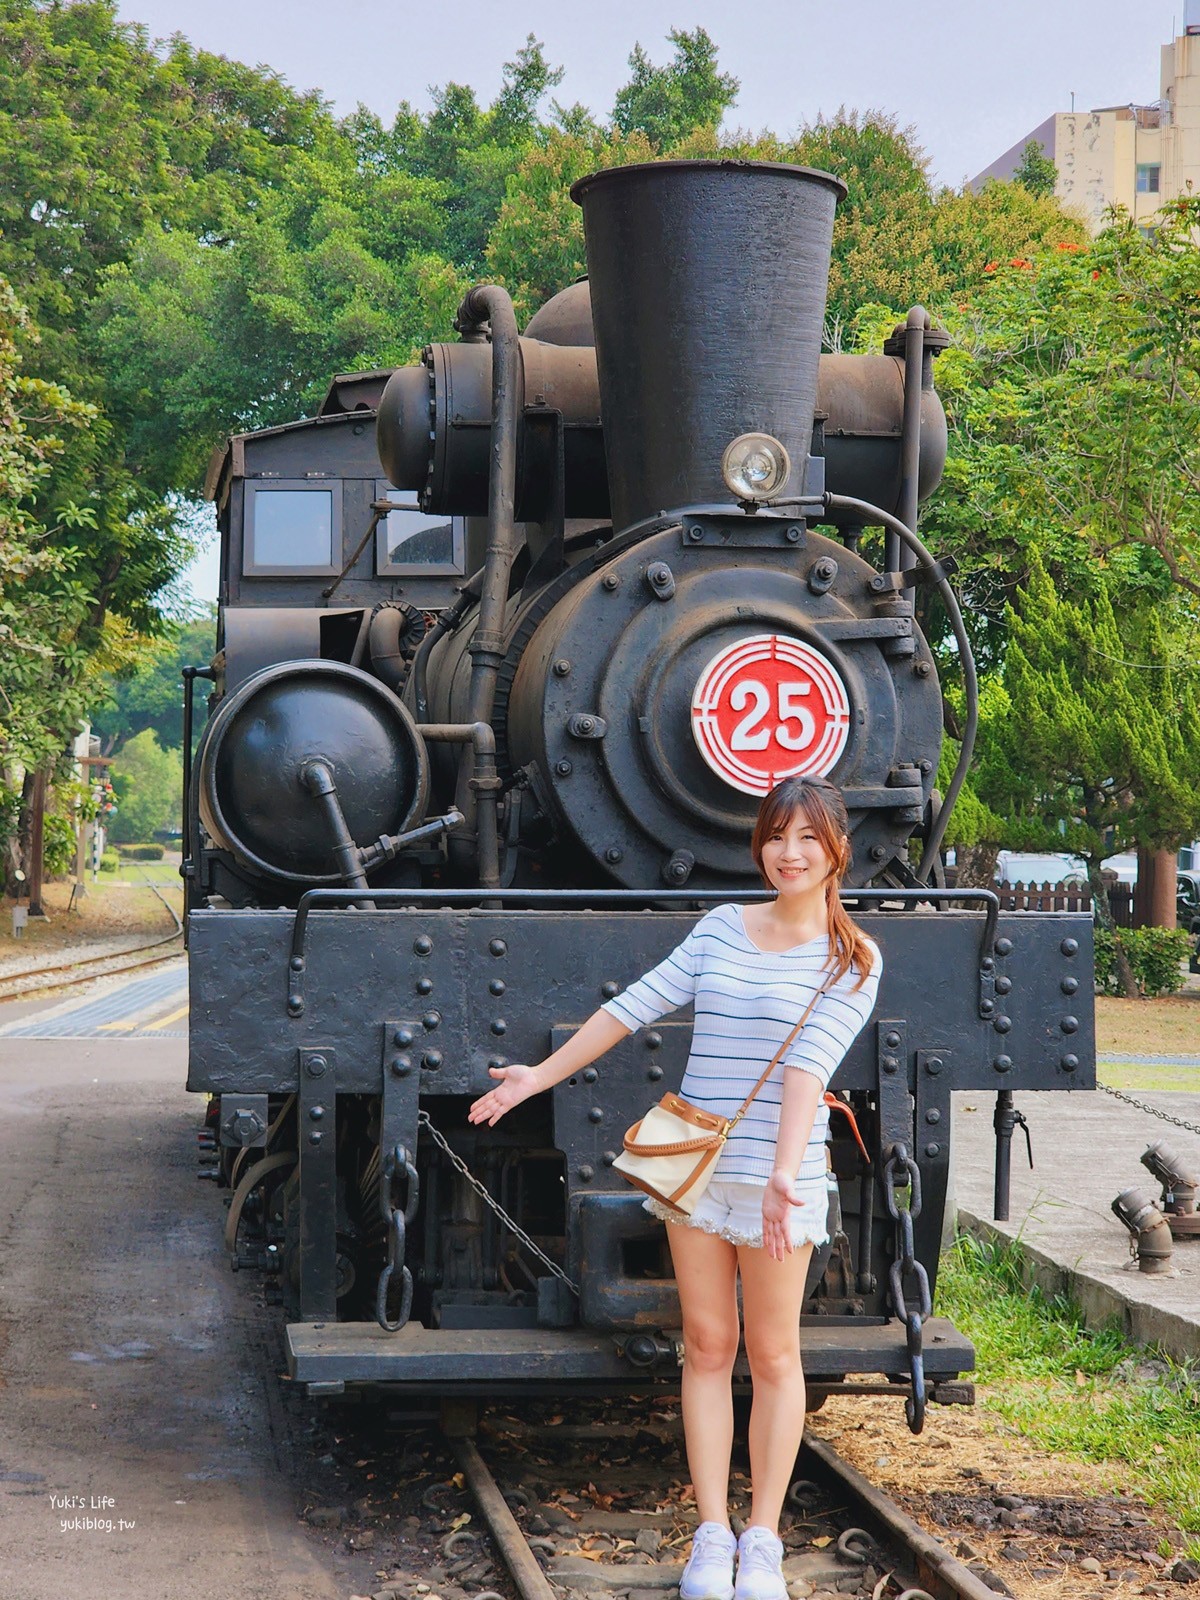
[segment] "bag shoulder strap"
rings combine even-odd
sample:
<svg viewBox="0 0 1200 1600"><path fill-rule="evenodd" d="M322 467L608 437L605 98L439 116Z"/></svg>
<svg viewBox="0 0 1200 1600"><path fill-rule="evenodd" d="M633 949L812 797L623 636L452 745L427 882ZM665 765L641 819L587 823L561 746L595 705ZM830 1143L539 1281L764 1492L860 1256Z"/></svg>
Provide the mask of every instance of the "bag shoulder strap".
<svg viewBox="0 0 1200 1600"><path fill-rule="evenodd" d="M731 1120L731 1126L741 1120L751 1103L802 1030L819 1000L829 991L833 983L833 975L829 974L810 1001L801 1017L791 1030L768 1065Z"/></svg>

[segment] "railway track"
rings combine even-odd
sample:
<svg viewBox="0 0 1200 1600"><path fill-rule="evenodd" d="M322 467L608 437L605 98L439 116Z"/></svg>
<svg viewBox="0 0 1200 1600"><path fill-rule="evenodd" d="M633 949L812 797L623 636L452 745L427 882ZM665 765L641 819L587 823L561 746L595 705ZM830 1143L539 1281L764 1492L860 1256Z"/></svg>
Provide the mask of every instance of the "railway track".
<svg viewBox="0 0 1200 1600"><path fill-rule="evenodd" d="M807 1434L797 1462L798 1475L789 1492L789 1516L783 1532L787 1554L784 1574L814 1594L819 1586L840 1594L870 1594L874 1600L995 1600L995 1592L981 1577L953 1555L819 1437ZM662 1562L652 1565L596 1560L594 1548L579 1560L555 1554L545 1572L536 1555L553 1543L543 1535L532 1537L518 1519L517 1510L538 1527L547 1522L554 1502L537 1505L522 1486L501 1488L473 1438L451 1431L446 1440L506 1569L523 1600L560 1600L564 1594L628 1590L673 1593L680 1567ZM600 1519L599 1541L615 1534L613 1556L620 1555L621 1513L611 1513ZM634 1538L634 1554L650 1554L656 1540L644 1540L640 1553ZM628 1516L645 1520L649 1513L635 1509ZM536 1436L543 1445L550 1432L539 1430ZM597 1519L579 1511L580 1524ZM596 1499L614 1498L597 1489Z"/></svg>
<svg viewBox="0 0 1200 1600"><path fill-rule="evenodd" d="M147 878L146 884L163 904L175 924L174 932L129 949L0 975L0 1003L28 998L93 981L99 978L119 975L162 963L175 957L182 948L183 924L177 912L153 881ZM164 950L160 955L148 954L156 950ZM129 961L136 955L145 959Z"/></svg>
<svg viewBox="0 0 1200 1600"><path fill-rule="evenodd" d="M120 952L7 975L0 977L0 1002L30 998L93 981L99 978L119 975L172 960L182 951L181 930L152 943ZM161 954L130 962L123 959L167 945L175 947ZM25 982L30 979L39 979L43 981ZM122 965L110 964L122 960Z"/></svg>
<svg viewBox="0 0 1200 1600"><path fill-rule="evenodd" d="M476 1418L471 1404L444 1408L439 1432L427 1434L424 1455L435 1475L408 1479L422 1515L409 1517L404 1567L372 1592L375 1600L411 1600L428 1589L442 1600L508 1600L514 1588L519 1600L673 1600L695 1523L677 1403L668 1395L624 1402L573 1400L559 1415L548 1402L522 1403L509 1413L499 1403ZM996 1600L984 1574L959 1560L820 1438L809 1434L801 1449L781 1528L785 1551L784 1573L793 1600ZM380 1459L415 1461L411 1419L401 1446L393 1428L404 1419L394 1413L388 1446L377 1436L374 1449L355 1426L336 1428L344 1447ZM730 1506L736 1530L749 1511L748 1463L736 1447ZM397 1479L384 1471L378 1490L384 1525L395 1513ZM457 1471L436 1477L436 1463L449 1457Z"/></svg>

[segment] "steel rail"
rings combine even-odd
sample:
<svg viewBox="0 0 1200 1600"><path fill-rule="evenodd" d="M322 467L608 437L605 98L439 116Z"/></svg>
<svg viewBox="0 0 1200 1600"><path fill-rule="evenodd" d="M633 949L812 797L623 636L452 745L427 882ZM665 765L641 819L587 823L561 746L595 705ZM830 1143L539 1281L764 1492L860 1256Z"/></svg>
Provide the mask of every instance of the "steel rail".
<svg viewBox="0 0 1200 1600"><path fill-rule="evenodd" d="M524 1600L558 1600L558 1596L546 1577L496 1482L471 1438L449 1437L448 1442L466 1482L473 1494L506 1567Z"/></svg>
<svg viewBox="0 0 1200 1600"><path fill-rule="evenodd" d="M172 951L104 971L81 971L77 969L99 966L169 944L175 944L181 937L182 930L177 930L158 940L126 950L47 967L26 970L0 976L0 990L7 989L8 985L23 984L26 978L52 976L52 981L14 989L0 994L0 1003L31 997L87 982L94 982L105 977L114 976L173 959L178 952ZM77 976L58 978L51 975L77 971Z"/></svg>
<svg viewBox="0 0 1200 1600"><path fill-rule="evenodd" d="M856 1502L855 1515L861 1516L882 1543L898 1546L913 1559L919 1577L935 1600L995 1600L995 1593L982 1578L952 1554L895 1503L839 1455L826 1441L806 1431L797 1462L804 1476L834 1482L840 1493Z"/></svg>
<svg viewBox="0 0 1200 1600"><path fill-rule="evenodd" d="M933 1600L995 1600L995 1593L981 1577L951 1553L892 1500L840 1456L828 1442L806 1431L794 1469L801 1481L816 1480L834 1491L837 1503L848 1509L885 1552L906 1558ZM449 1434L444 1435L522 1600L556 1600L556 1594L472 1438ZM902 1574L897 1574L895 1582L903 1588Z"/></svg>
<svg viewBox="0 0 1200 1600"><path fill-rule="evenodd" d="M0 989L22 982L26 979L73 971L82 967L115 961L172 943L183 934L183 924L180 916L141 866L146 885L167 910L175 924L174 932L141 945L135 945L129 949L48 966L0 975ZM19 989L13 994L0 994L0 1003L111 975L133 970L141 966L156 964L170 957L165 956L142 962L136 962L107 973L86 974L75 978Z"/></svg>

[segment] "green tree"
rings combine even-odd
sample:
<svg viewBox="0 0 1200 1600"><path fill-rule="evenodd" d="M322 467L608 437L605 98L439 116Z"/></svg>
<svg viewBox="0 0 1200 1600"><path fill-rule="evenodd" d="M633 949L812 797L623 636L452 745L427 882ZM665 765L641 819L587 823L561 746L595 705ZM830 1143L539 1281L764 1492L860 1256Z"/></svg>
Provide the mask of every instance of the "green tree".
<svg viewBox="0 0 1200 1600"><path fill-rule="evenodd" d="M129 739L149 729L166 749L181 749L183 740L182 667L208 664L216 647L216 608L210 608L206 615L174 626L170 637L155 642L151 651L134 665L97 683L95 692L105 703L91 711L91 730L101 738L103 754L119 753Z"/></svg>
<svg viewBox="0 0 1200 1600"><path fill-rule="evenodd" d="M399 265L387 259L370 235L370 209L355 203L353 174L303 155L297 159L293 185L267 196L238 239L221 249L157 223L147 229L129 262L108 269L93 309L94 345L108 375L109 405L148 481L160 493L198 494L212 445L222 434L293 419L313 411L333 372L408 362L427 339L447 336L466 281L430 246L433 227L422 231L423 204L413 204L407 253ZM396 190L398 180L387 177L379 186Z"/></svg>
<svg viewBox="0 0 1200 1600"><path fill-rule="evenodd" d="M92 594L81 576L79 552L69 540L69 527L87 522L87 511L63 506L57 527L38 517L38 494L68 446L70 434L94 422L94 409L75 400L61 387L23 375L17 347L18 335L31 345L37 331L8 283L0 278L0 767L40 769L60 753L65 734L82 711L88 663L77 642L92 607Z"/></svg>
<svg viewBox="0 0 1200 1600"><path fill-rule="evenodd" d="M958 559L985 663L1002 656L1006 607L1027 577L1035 550L1062 593L1089 595L1097 565L1113 575L1131 601L1193 606L1200 593L1200 476L1195 443L1200 434L1200 260L1190 233L1200 220L1200 201L1187 199L1168 208L1154 237L1146 239L1122 217L1092 244L1064 240L1031 256L987 263L978 286L937 308L953 340L938 366L938 383L950 420L951 444L943 486L925 514L926 537Z"/></svg>
<svg viewBox="0 0 1200 1600"><path fill-rule="evenodd" d="M0 271L18 286L44 336L41 362L88 399L98 398L79 379L93 374L77 345L80 307L86 305L104 268L125 259L145 225L163 216L217 242L284 169L291 149L305 146L329 117L317 97L296 95L276 74L196 50L180 35L173 37L163 60L154 53L143 25L119 23L114 0L3 0L0 10L0 163L6 178L0 193Z"/></svg>
<svg viewBox="0 0 1200 1600"><path fill-rule="evenodd" d="M1173 849L1200 831L1200 746L1191 734L1200 716L1200 671L1196 663L1194 626L1189 641L1167 632L1159 606L1132 602L1118 583L1119 620L1109 581L1098 575L1090 595L1068 598L1059 592L1035 551L1027 580L1007 615L1010 634L1003 676L1008 709L991 726L991 764L983 798L1007 820L1007 841L1019 848L1066 850L1084 859L1100 924L1111 930L1112 920L1100 863L1106 856L1139 845ZM1126 993L1133 993L1131 974L1123 974Z"/></svg>
<svg viewBox="0 0 1200 1600"><path fill-rule="evenodd" d="M1046 156L1040 141L1030 140L1024 146L1020 163L1013 173L1012 181L1037 197L1053 196L1057 183L1057 168L1053 160Z"/></svg>
<svg viewBox="0 0 1200 1600"><path fill-rule="evenodd" d="M612 118L615 129L624 135L642 132L658 150L666 150L699 128L715 128L738 95L739 80L718 70L716 46L703 27L690 32L672 29L669 34L675 56L665 67L656 67L638 43L629 57L632 79L617 92Z"/></svg>
<svg viewBox="0 0 1200 1600"><path fill-rule="evenodd" d="M148 842L156 831L180 826L182 759L179 749L164 750L159 744L152 730L147 729L131 738L123 747L119 762L114 764L112 781L119 806L108 828L109 836L116 843Z"/></svg>
<svg viewBox="0 0 1200 1600"><path fill-rule="evenodd" d="M512 61L505 63L500 93L491 107L481 108L472 89L454 82L432 90L433 111L423 119L407 102L402 103L390 131L361 110L349 126L360 147L370 150L370 164L376 173L407 176L436 186L440 231L438 249L464 275L477 278L484 269L487 240L502 203L507 182L531 145L540 142L548 131L538 119L538 109L547 92L561 80L562 70L547 63L542 45L531 33Z"/></svg>
<svg viewBox="0 0 1200 1600"><path fill-rule="evenodd" d="M524 321L545 301L587 271L581 211L570 197L570 187L578 178L605 167L653 159L654 149L644 134L603 136L553 131L543 145L532 146L508 182L505 198L489 240L487 255L492 274L511 291L519 320Z"/></svg>

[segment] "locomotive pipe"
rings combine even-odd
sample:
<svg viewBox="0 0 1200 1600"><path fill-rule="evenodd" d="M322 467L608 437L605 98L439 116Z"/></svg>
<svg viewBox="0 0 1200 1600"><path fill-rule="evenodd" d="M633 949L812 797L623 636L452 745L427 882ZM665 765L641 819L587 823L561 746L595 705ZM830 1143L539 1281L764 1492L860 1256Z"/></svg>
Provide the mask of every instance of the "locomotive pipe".
<svg viewBox="0 0 1200 1600"><path fill-rule="evenodd" d="M516 554L515 505L516 463L520 407L518 331L512 301L506 290L496 285L479 285L467 292L457 316L461 332L490 323L492 339L492 419L487 542L479 609L468 651L472 659L467 718L471 724L491 724L498 671L504 659L503 625L512 565ZM499 877L494 734L489 753L476 741L476 774L470 778L465 759L460 768L455 804L468 821L462 849L451 854L466 854L475 832L480 884L486 887L498 887ZM480 805L485 794L491 801Z"/></svg>
<svg viewBox="0 0 1200 1600"><path fill-rule="evenodd" d="M415 713L419 722L428 719L428 661L433 648L439 638L455 629L465 613L478 599L478 583L482 577L481 573L476 575L463 586L453 603L439 613L432 627L428 630L417 649L412 662L412 681Z"/></svg>
<svg viewBox="0 0 1200 1600"><path fill-rule="evenodd" d="M400 645L401 634L407 621L402 612L387 606L376 609L369 622L367 640L372 674L398 695L403 687L405 676L404 658Z"/></svg>
<svg viewBox="0 0 1200 1600"><path fill-rule="evenodd" d="M492 336L492 411L487 543L478 617L469 649L473 661L469 697L470 721L490 721L496 677L503 660L503 625L511 566L516 554L515 517L516 452L519 417L519 359L517 326L510 295L497 285L480 285L468 291L459 310L458 323L463 332L490 321Z"/></svg>
<svg viewBox="0 0 1200 1600"><path fill-rule="evenodd" d="M1011 1168L1011 1153L1012 1139L1016 1121L1012 1090L1001 1090L997 1094L993 1120L995 1139L995 1152L993 1218L998 1221L1008 1221L1010 1212Z"/></svg>
<svg viewBox="0 0 1200 1600"><path fill-rule="evenodd" d="M930 316L920 305L911 308L906 319L906 328L900 492L896 514L901 522L914 529L917 525L925 331L930 327ZM885 537L885 570L898 571L900 566L901 540L890 529Z"/></svg>
<svg viewBox="0 0 1200 1600"><path fill-rule="evenodd" d="M502 785L497 773L495 734L490 722L479 721L466 724L418 724L418 730L428 743L472 744L474 759L474 776L468 780L470 792L475 801L474 813L480 887L484 889L498 888L500 883L498 822L497 817L499 789Z"/></svg>
<svg viewBox="0 0 1200 1600"><path fill-rule="evenodd" d="M300 776L305 786L321 805L334 838L333 856L339 872L350 886L365 889L369 887L363 870L361 854L350 832L337 797L337 790L331 769L324 761L315 760L306 765Z"/></svg>
<svg viewBox="0 0 1200 1600"><path fill-rule="evenodd" d="M909 525L880 508L852 497L827 494L823 497L827 511L853 513L865 524L882 526L896 535L926 567L945 606L958 647L964 678L966 712L959 757L939 814L932 826L916 876L919 882L925 882L937 858L953 807L961 790L973 751L978 724L978 684L973 654L956 596L935 558Z"/></svg>

